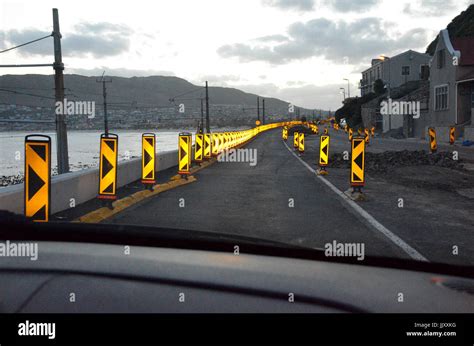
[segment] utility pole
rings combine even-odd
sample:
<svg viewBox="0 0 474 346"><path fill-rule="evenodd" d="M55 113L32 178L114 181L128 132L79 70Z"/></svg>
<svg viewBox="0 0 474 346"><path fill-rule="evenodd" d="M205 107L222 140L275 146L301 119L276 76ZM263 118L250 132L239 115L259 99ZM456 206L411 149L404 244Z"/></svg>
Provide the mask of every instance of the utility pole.
<svg viewBox="0 0 474 346"><path fill-rule="evenodd" d="M206 102L206 132L209 133L210 133L210 126L209 109L209 102L208 85L208 81L206 81L205 84L206 98L205 96Z"/></svg>
<svg viewBox="0 0 474 346"><path fill-rule="evenodd" d="M109 134L108 120L107 107L107 98L106 83L110 83L113 81L110 79L106 79L103 74L101 79L100 80L96 80L96 82L101 83L102 83L103 99L104 120L104 132L106 136Z"/></svg>
<svg viewBox="0 0 474 346"><path fill-rule="evenodd" d="M201 96L200 100L201 106L201 120L200 129L200 133L203 133L204 131L204 117L203 102L204 100Z"/></svg>
<svg viewBox="0 0 474 346"><path fill-rule="evenodd" d="M262 125L266 124L265 123L265 100L263 97L262 102Z"/></svg>
<svg viewBox="0 0 474 346"><path fill-rule="evenodd" d="M257 95L257 120L260 121L260 99Z"/></svg>
<svg viewBox="0 0 474 346"><path fill-rule="evenodd" d="M63 76L64 65L62 61L61 40L58 11L56 8L53 8L53 28L54 50L54 61L53 68L55 72L55 101L63 103L64 101L64 74ZM63 112L57 112L56 115L57 150L57 156L58 174L69 173L68 143L67 138L67 129L65 119Z"/></svg>

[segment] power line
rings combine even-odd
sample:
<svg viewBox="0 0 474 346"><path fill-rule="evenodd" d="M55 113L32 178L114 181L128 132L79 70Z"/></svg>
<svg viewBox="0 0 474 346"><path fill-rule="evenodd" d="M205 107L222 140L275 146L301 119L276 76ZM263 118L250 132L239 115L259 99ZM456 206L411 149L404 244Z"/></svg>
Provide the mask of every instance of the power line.
<svg viewBox="0 0 474 346"><path fill-rule="evenodd" d="M34 43L39 41L53 36L53 33L50 34L41 38L30 41L20 45L16 46L0 51L0 53L4 53L21 47Z"/></svg>
<svg viewBox="0 0 474 346"><path fill-rule="evenodd" d="M51 99L56 100L54 99L56 98L42 95L28 93L12 90L0 88L0 91L7 92L15 94L29 96L33 97L37 97L47 99Z"/></svg>

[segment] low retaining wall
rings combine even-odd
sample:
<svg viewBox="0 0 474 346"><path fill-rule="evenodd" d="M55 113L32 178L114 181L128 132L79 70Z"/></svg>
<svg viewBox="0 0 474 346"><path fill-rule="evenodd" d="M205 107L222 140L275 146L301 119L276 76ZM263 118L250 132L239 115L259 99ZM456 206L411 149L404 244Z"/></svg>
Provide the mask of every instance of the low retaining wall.
<svg viewBox="0 0 474 346"><path fill-rule="evenodd" d="M97 197L98 191L99 168L92 168L51 177L51 214L59 212L70 208L73 199L76 206L87 201ZM6 210L20 214L23 214L24 210L23 196L24 192L24 184L19 184L0 188L0 210ZM135 181L141 179L141 158L119 162L117 176L117 186L121 187ZM165 170L178 164L178 153L176 149L171 151L161 152L156 154L156 170L161 171Z"/></svg>

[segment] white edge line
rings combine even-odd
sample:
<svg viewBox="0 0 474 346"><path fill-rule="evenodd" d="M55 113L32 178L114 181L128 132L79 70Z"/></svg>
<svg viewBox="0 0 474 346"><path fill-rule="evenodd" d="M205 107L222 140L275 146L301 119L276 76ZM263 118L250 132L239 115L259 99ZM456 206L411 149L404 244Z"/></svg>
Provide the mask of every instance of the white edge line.
<svg viewBox="0 0 474 346"><path fill-rule="evenodd" d="M426 258L403 240L388 229L379 222L371 215L367 212L361 207L342 192L335 186L325 178L317 174L317 172L307 163L295 154L289 147L286 142L283 142L286 147L292 155L296 158L309 170L313 173L334 192L347 203L369 223L370 225L383 234L413 259L421 261L429 262L427 258Z"/></svg>

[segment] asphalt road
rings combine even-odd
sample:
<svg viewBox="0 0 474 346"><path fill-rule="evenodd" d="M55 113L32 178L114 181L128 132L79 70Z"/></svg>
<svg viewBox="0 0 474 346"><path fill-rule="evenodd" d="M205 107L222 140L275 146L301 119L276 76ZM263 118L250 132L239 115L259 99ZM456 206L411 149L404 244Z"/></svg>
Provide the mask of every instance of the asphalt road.
<svg viewBox="0 0 474 346"><path fill-rule="evenodd" d="M197 173L197 182L161 194L134 206L108 220L107 223L144 225L237 234L272 240L314 248L324 248L326 243L363 243L366 255L409 258L407 254L358 214L339 196L305 167L285 146L281 139L281 130L274 130L260 135L245 147L257 150L257 165L252 167L247 163L219 162Z"/></svg>

